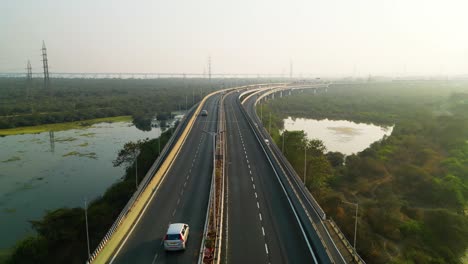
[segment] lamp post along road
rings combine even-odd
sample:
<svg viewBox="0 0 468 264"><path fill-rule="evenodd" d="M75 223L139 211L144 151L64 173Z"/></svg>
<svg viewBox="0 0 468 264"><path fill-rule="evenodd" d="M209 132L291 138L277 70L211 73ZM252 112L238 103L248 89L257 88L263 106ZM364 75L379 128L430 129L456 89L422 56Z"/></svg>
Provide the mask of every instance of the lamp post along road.
<svg viewBox="0 0 468 264"><path fill-rule="evenodd" d="M304 147L304 185L306 185L306 180L307 164L307 143Z"/></svg>
<svg viewBox="0 0 468 264"><path fill-rule="evenodd" d="M282 134L282 151L284 155L284 149L285 135L286 130L284 130Z"/></svg>
<svg viewBox="0 0 468 264"><path fill-rule="evenodd" d="M269 133L271 136L271 111L269 114Z"/></svg>
<svg viewBox="0 0 468 264"><path fill-rule="evenodd" d="M87 244L88 256L88 260L90 257L90 251L89 234L88 222L87 213L87 202L86 197L84 201L85 216L86 228Z"/></svg>
<svg viewBox="0 0 468 264"><path fill-rule="evenodd" d="M135 159L136 166L135 167L136 169L135 176L136 182L135 180L136 188L137 190L138 188L138 156L140 153L140 151L138 150L136 150L134 155L136 156L134 157Z"/></svg>
<svg viewBox="0 0 468 264"><path fill-rule="evenodd" d="M354 242L353 246L355 250L356 254L357 253L356 244L357 232L358 216L358 211L359 205L358 203L354 203L345 201L341 201L344 203L354 205L356 207L355 214L355 219Z"/></svg>

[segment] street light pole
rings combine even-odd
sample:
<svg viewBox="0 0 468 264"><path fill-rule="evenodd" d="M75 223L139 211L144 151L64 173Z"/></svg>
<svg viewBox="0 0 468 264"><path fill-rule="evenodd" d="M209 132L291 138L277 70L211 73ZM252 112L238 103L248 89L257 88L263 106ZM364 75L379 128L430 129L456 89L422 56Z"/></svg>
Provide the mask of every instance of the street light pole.
<svg viewBox="0 0 468 264"><path fill-rule="evenodd" d="M356 208L355 223L354 241L354 247L355 251L357 251L356 246L356 241L357 231L358 215L358 208L359 206L357 202L356 204Z"/></svg>
<svg viewBox="0 0 468 264"><path fill-rule="evenodd" d="M136 179L135 185L136 183L136 189L138 189L138 154L139 156L138 150L135 154L136 171L135 175Z"/></svg>
<svg viewBox="0 0 468 264"><path fill-rule="evenodd" d="M135 160L135 165L136 163L135 168L135 189L138 189L138 155L136 155Z"/></svg>
<svg viewBox="0 0 468 264"><path fill-rule="evenodd" d="M356 245L357 232L358 216L358 210L359 206L358 203L354 203L345 201L341 201L344 203L354 205L356 207L355 216L355 222L354 239L354 246L353 246L355 250L355 252L357 252Z"/></svg>
<svg viewBox="0 0 468 264"><path fill-rule="evenodd" d="M286 130L284 130L282 136L282 151L284 155L284 146L285 134Z"/></svg>
<svg viewBox="0 0 468 264"><path fill-rule="evenodd" d="M89 260L90 256L90 251L89 234L88 222L87 213L87 204L86 197L84 202L85 204L85 216L86 228L87 242L88 258Z"/></svg>
<svg viewBox="0 0 468 264"><path fill-rule="evenodd" d="M307 143L304 147L304 158L305 156L304 161L304 185L306 185L306 177L307 161Z"/></svg>
<svg viewBox="0 0 468 264"><path fill-rule="evenodd" d="M269 133L271 136L271 112L270 110L269 117Z"/></svg>
<svg viewBox="0 0 468 264"><path fill-rule="evenodd" d="M263 104L260 104L261 108L261 121L263 124Z"/></svg>

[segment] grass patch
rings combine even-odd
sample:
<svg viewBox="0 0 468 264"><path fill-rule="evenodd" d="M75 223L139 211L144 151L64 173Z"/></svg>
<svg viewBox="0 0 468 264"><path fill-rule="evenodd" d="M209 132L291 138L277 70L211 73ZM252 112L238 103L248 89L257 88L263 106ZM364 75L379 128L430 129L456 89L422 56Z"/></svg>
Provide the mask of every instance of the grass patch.
<svg viewBox="0 0 468 264"><path fill-rule="evenodd" d="M87 137L92 137L97 133L83 133L85 134L80 134L80 136Z"/></svg>
<svg viewBox="0 0 468 264"><path fill-rule="evenodd" d="M11 248L7 249L0 249L0 264L7 263L7 261L12 253L13 253L13 249Z"/></svg>
<svg viewBox="0 0 468 264"><path fill-rule="evenodd" d="M56 137L55 142L69 142L74 141L77 139L72 137L67 137L65 138L57 138Z"/></svg>
<svg viewBox="0 0 468 264"><path fill-rule="evenodd" d="M72 151L72 152L67 153L62 156L65 157L72 156L85 157L93 159L97 159L97 157L96 153L92 152L88 153L81 153L76 151Z"/></svg>
<svg viewBox="0 0 468 264"><path fill-rule="evenodd" d="M50 131L62 131L72 129L78 129L85 128L97 123L101 123L105 122L109 123L118 122L129 122L132 120L131 116L120 116L116 117L100 118L81 121L61 123L55 124L50 124L35 126L23 127L8 129L0 129L0 136L16 135L23 134L29 134L40 133ZM86 136L91 136L87 134L83 134Z"/></svg>
<svg viewBox="0 0 468 264"><path fill-rule="evenodd" d="M89 143L88 142L84 142L84 143L77 145L80 147L85 147L89 145Z"/></svg>
<svg viewBox="0 0 468 264"><path fill-rule="evenodd" d="M17 156L14 156L6 160L2 161L4 163L17 161L21 160L21 158Z"/></svg>
<svg viewBox="0 0 468 264"><path fill-rule="evenodd" d="M14 208L4 208L3 211L5 213L9 213L9 214L17 212L16 211L16 209Z"/></svg>

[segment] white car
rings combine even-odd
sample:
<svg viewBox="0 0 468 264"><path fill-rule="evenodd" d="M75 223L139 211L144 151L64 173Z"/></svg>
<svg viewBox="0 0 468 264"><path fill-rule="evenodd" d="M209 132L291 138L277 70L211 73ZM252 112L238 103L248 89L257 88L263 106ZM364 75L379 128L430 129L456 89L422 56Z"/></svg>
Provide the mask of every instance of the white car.
<svg viewBox="0 0 468 264"><path fill-rule="evenodd" d="M164 249L167 251L181 250L185 250L186 249L186 245L189 233L189 228L188 224L182 223L175 223L169 225L166 235L164 239Z"/></svg>

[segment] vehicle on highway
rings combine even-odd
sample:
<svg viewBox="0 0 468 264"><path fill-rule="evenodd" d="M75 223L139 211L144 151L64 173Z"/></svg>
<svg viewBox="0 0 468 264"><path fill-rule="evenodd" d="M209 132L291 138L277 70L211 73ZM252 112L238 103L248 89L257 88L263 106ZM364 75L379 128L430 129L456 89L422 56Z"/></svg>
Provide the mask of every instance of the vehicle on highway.
<svg viewBox="0 0 468 264"><path fill-rule="evenodd" d="M202 110L200 114L202 116L207 116L208 115L208 111L206 110Z"/></svg>
<svg viewBox="0 0 468 264"><path fill-rule="evenodd" d="M269 147L270 143L268 139L264 139L265 142Z"/></svg>
<svg viewBox="0 0 468 264"><path fill-rule="evenodd" d="M167 251L184 250L186 249L186 245L189 233L189 228L188 224L182 223L175 223L169 225L166 235L164 239L164 249Z"/></svg>

